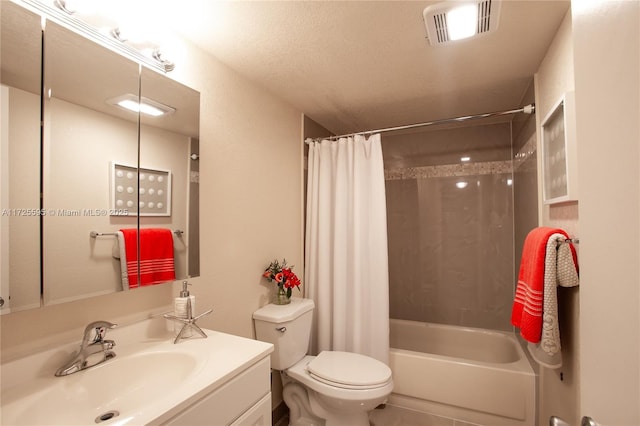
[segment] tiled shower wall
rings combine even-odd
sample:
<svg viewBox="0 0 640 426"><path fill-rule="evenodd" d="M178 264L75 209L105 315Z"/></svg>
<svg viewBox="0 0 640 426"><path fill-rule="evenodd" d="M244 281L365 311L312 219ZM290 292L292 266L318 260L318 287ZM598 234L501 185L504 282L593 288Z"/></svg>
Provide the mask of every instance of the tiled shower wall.
<svg viewBox="0 0 640 426"><path fill-rule="evenodd" d="M385 167L389 251L390 315L395 318L511 331L510 318L514 284L513 156L511 146L511 123L477 125L454 129L439 129L403 135L383 136ZM460 160L465 156L472 158L468 163Z"/></svg>

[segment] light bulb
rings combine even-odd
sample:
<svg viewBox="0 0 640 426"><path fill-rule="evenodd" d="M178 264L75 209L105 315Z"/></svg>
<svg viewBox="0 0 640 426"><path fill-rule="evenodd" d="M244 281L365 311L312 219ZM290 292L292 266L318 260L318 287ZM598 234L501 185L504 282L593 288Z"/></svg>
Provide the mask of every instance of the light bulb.
<svg viewBox="0 0 640 426"><path fill-rule="evenodd" d="M457 40L470 37L476 34L478 18L477 4L467 4L453 9L446 13L448 34L450 40Z"/></svg>

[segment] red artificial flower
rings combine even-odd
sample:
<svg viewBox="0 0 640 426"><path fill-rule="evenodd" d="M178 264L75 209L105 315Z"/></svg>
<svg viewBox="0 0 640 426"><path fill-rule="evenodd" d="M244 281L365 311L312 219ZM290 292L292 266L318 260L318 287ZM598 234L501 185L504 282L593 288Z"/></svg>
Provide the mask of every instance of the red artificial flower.
<svg viewBox="0 0 640 426"><path fill-rule="evenodd" d="M286 288L290 288L297 287L300 285L300 281L296 275L296 274L292 272L290 268L284 268L282 272L284 276L285 281L284 284Z"/></svg>
<svg viewBox="0 0 640 426"><path fill-rule="evenodd" d="M278 287L286 288L288 297L291 297L291 290L294 286L299 288L301 281L287 264L284 258L281 264L277 259L270 263L269 267L264 271L263 276L270 281L275 281Z"/></svg>

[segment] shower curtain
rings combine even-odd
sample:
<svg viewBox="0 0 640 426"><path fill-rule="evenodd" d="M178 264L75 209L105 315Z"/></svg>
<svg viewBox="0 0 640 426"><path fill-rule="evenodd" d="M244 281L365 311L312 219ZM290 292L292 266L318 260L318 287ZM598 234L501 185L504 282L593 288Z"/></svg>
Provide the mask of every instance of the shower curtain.
<svg viewBox="0 0 640 426"><path fill-rule="evenodd" d="M307 196L307 213L305 243L305 284L307 296L315 301L312 353L318 353L323 350L347 351L368 355L388 364L389 348L389 292L385 184L380 134L375 134L367 139L362 135L331 141L312 142L309 146Z"/></svg>

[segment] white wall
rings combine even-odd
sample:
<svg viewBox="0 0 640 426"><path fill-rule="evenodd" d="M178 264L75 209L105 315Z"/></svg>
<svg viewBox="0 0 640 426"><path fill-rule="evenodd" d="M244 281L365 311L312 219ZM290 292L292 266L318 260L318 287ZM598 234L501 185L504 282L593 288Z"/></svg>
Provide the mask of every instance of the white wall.
<svg viewBox="0 0 640 426"><path fill-rule="evenodd" d="M192 289L199 300L198 304L203 310L213 306L213 315L203 318L205 326L243 336L253 337L252 311L269 302L274 287L261 278L262 272L274 258L286 258L299 276L303 277L302 154L302 113L286 104L276 96L258 88L216 60L201 53L187 56L188 62L176 68L174 77L201 92L200 208L201 244L201 278Z"/></svg>
<svg viewBox="0 0 640 426"><path fill-rule="evenodd" d="M558 415L571 424L579 424L582 416L590 416L601 425L640 425L640 343L640 302L638 260L640 256L640 174L637 167L640 154L640 33L640 1L577 1L572 3L571 13L563 23L536 76L537 115L544 118L551 104L566 90L575 90L578 157L579 202L541 207L541 225L562 227L579 238L580 287L565 294L560 303L564 367L559 370L540 369L541 398L538 425L547 424L550 415Z"/></svg>
<svg viewBox="0 0 640 426"><path fill-rule="evenodd" d="M590 416L601 425L640 425L640 339L640 285L639 270L640 248L640 174L638 166L640 151L640 1L572 1L574 62L575 70L577 137L579 142L580 228L581 287L580 294L580 414Z"/></svg>
<svg viewBox="0 0 640 426"><path fill-rule="evenodd" d="M558 297L561 340L563 357L563 367L557 370L539 367L539 405L538 420L540 425L547 424L551 415L559 416L571 424L579 424L577 400L579 386L578 357L577 349L578 343L578 313L579 309L578 296L579 289L558 289ZM544 118L565 92L575 91L572 38L571 13L568 11L535 76L536 108L536 125L539 130ZM578 202L571 202L546 206L542 201L541 142L542 132L538 130L538 187L539 225L564 229L573 237L580 237L578 211Z"/></svg>
<svg viewBox="0 0 640 426"><path fill-rule="evenodd" d="M0 209L4 210L9 208L9 199L8 195L9 181L9 163L8 159L9 149L9 134L8 130L9 116L9 88L3 85L0 88ZM10 312L9 288L9 215L0 215L0 296L1 298L0 315Z"/></svg>
<svg viewBox="0 0 640 426"><path fill-rule="evenodd" d="M22 90L8 87L8 110L9 117L6 129L8 133L8 154L10 158L7 165L8 181L3 196L8 197L8 207L14 209L38 209L40 188L40 97ZM3 259L8 265L8 284L12 311L34 308L40 306L39 248L40 244L39 225L39 218L36 214L31 216L17 213L10 213L2 218L8 220L8 235L2 241L7 244L7 254L3 253Z"/></svg>

